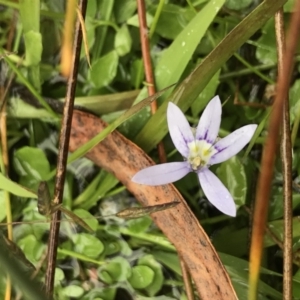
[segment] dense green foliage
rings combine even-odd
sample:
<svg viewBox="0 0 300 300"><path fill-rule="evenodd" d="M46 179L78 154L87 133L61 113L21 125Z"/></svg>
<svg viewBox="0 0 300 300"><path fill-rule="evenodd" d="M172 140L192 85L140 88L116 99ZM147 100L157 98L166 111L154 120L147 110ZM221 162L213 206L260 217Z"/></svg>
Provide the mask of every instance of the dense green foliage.
<svg viewBox="0 0 300 300"><path fill-rule="evenodd" d="M216 48L234 27L256 11L258 0L214 0L166 1L160 12L159 2L147 0L147 18L151 36L150 48L157 89L162 89L174 83L180 85L181 91L171 88L159 98L160 109L152 118L148 107L118 126L121 132L144 149L158 163L156 144L162 139L170 161L181 161L180 154L176 152L167 132L166 103L174 99L185 112L191 125L196 125L204 107L213 96L218 94L224 104L220 137L246 124L255 123L260 125L260 136L246 149L228 161L212 168L232 194L238 208L237 218L231 218L220 214L205 198L195 174L190 174L175 184L210 237L231 277L233 284L240 299L245 299L248 287L248 259L250 218L243 206L252 207L254 198L262 147L273 94L277 71L277 62L273 14L259 20L249 21L253 26L241 26L239 34ZM55 282L56 299L161 299L186 299L176 250L147 216L127 221L111 216L97 222L95 217L114 214L124 208L137 205L136 201L114 177L85 158L81 158L68 165L63 204L85 220L97 233L90 234L66 221L62 223ZM15 73L16 77L9 94L7 128L10 165L10 179L35 192L40 181L47 180L52 191L54 186L53 171L56 167L60 119L45 109L38 109L24 102L18 93L20 86L29 86L40 96L63 100L66 90L66 81L59 73L59 56L64 15L63 1L35 1L25 0L18 3L0 0L0 44L2 56L7 46L12 23L16 21L9 58L1 59L1 84L7 83L10 74ZM90 69L82 47L76 95L76 103L111 123L127 108L147 97L140 43L136 0L89 0L86 18L86 29L91 62ZM266 235L259 299L282 299L282 253L275 241ZM45 256L49 223L16 225L13 229L14 240L33 264L38 265ZM37 210L37 203L34 196L0 176L0 188L12 192L11 203L13 220L23 221L44 220ZM297 62L290 92L290 111L294 145L293 154L293 180L298 183L300 166L298 128L300 116L299 101L300 82ZM283 239L283 213L281 164L278 158L274 178L268 224L279 239ZM294 218L294 252L299 249L300 223ZM295 268L294 283L294 295L300 295L300 272ZM295 190L293 195L294 217L299 213L300 194ZM4 298L5 276L0 273L0 297ZM289 20L293 1L288 1L285 7L285 19ZM7 202L4 191L0 189L0 207L5 207ZM218 55L212 62L204 58L217 48ZM0 221L6 222L7 210L0 209ZM38 280L43 280L44 265L38 275ZM248 105L236 105L235 101L241 102ZM13 292L18 294L18 289L14 285ZM190 75L190 81L183 81Z"/></svg>

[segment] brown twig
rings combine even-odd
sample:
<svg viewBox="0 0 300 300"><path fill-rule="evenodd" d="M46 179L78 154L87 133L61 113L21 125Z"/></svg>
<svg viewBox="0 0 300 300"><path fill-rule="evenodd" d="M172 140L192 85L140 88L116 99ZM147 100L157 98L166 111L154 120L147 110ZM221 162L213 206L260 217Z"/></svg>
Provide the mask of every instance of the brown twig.
<svg viewBox="0 0 300 300"><path fill-rule="evenodd" d="M284 103L286 100L294 62L294 56L300 32L300 1L295 1L295 11L292 16L290 27L287 37L286 49L282 72L279 73L278 79L277 90L269 125L269 130L262 156L261 171L258 183L254 213L253 223L253 227L250 252L249 281L250 286L249 291L249 300L256 299L259 274L260 264L262 255L263 237L263 230L265 227L267 216L271 182L272 181L276 150Z"/></svg>
<svg viewBox="0 0 300 300"><path fill-rule="evenodd" d="M66 99L63 114L59 144L59 150L57 166L57 170L55 184L54 198L53 202L56 204L62 203L64 181L65 177L70 134L74 102L74 101L78 70L82 38L81 28L79 19L77 17L75 28L72 62L71 67L71 74L68 81L67 88ZM48 245L48 254L47 269L45 283L47 295L51 296L53 292L54 276L56 258L57 252L58 236L60 224L59 222L61 215L60 211L58 211L52 215L52 220L50 229L50 233ZM87 1L85 0L79 0L79 8L83 17L85 16Z"/></svg>
<svg viewBox="0 0 300 300"><path fill-rule="evenodd" d="M143 59L146 79L148 91L148 95L151 96L156 93L155 84L150 53L150 52L147 23L146 20L146 13L145 4L144 0L137 0L138 13L140 28L140 36L142 52ZM166 162L166 156L163 144L161 141L157 146L158 148L159 160L161 163ZM157 101L153 101L151 105L151 111L153 115L156 112L157 108Z"/></svg>
<svg viewBox="0 0 300 300"><path fill-rule="evenodd" d="M292 238L292 228L293 224L292 219L292 177L291 179L292 171L292 152L291 135L290 124L289 109L288 92L284 95L283 118L281 138L281 156L283 176L283 190L284 212L284 224L283 257L283 299L288 300L292 299L292 293L293 273L292 269L293 261ZM284 23L283 8L275 14L275 29L277 46L278 66L278 73L283 73L284 65L285 42L284 29Z"/></svg>

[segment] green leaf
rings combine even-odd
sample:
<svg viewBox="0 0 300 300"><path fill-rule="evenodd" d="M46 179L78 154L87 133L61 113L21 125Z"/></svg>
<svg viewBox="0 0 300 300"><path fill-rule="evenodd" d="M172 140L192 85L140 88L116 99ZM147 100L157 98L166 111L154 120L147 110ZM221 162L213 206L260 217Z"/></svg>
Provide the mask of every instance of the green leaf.
<svg viewBox="0 0 300 300"><path fill-rule="evenodd" d="M138 265L142 265L147 266L152 269L154 273L154 277L152 283L145 288L149 296L153 296L157 294L158 291L162 288L164 280L164 278L161 264L156 261L153 255L146 255L139 259L138 264Z"/></svg>
<svg viewBox="0 0 300 300"><path fill-rule="evenodd" d="M26 299L37 300L43 299L47 299L47 296L42 292L40 288L40 284L35 280L31 278L18 261L9 255L7 254L9 253L4 240L2 239L0 242L0 262L2 271L4 274L8 274L14 284L19 287L23 294ZM3 279L4 277L0 278Z"/></svg>
<svg viewBox="0 0 300 300"><path fill-rule="evenodd" d="M282 200L283 191L282 187L273 187L273 191L274 189L273 195L271 199L269 211L269 220L275 220L283 217L284 211L284 203ZM300 194L296 193L292 193L292 202L293 210L298 207L300 206Z"/></svg>
<svg viewBox="0 0 300 300"><path fill-rule="evenodd" d="M81 297L84 293L84 289L82 287L75 285L70 285L65 287L64 287L62 291L62 294L68 297L77 298Z"/></svg>
<svg viewBox="0 0 300 300"><path fill-rule="evenodd" d="M137 7L137 2L134 0L115 0L115 4L113 9L114 13L114 17L115 17L118 24L126 22L135 12Z"/></svg>
<svg viewBox="0 0 300 300"><path fill-rule="evenodd" d="M115 49L117 53L119 56L123 56L129 53L131 49L132 43L132 41L127 25L124 24L117 32L116 36L115 37Z"/></svg>
<svg viewBox="0 0 300 300"><path fill-rule="evenodd" d="M24 34L24 38L26 49L26 63L28 66L32 66L37 65L39 64L41 60L42 50L42 38L41 34L33 31L30 31Z"/></svg>
<svg viewBox="0 0 300 300"><path fill-rule="evenodd" d="M121 251L121 246L119 242L113 239L109 240L106 239L103 243L104 243L105 251L104 255L107 256L114 255L112 254L116 254Z"/></svg>
<svg viewBox="0 0 300 300"><path fill-rule="evenodd" d="M19 7L20 15L24 33L31 31L39 32L40 28L40 1L38 0L20 0L19 3Z"/></svg>
<svg viewBox="0 0 300 300"><path fill-rule="evenodd" d="M244 295L248 293L249 285L248 287L249 281L249 271L248 273L249 262L239 258L222 253L219 253L220 257L226 268L232 280L232 282L237 293L239 299L243 299ZM257 299L269 299L268 296L272 296L272 299L278 299L278 300L282 299L282 294L261 280L259 280L258 297ZM268 269L262 268L261 271L265 274L275 275L275 272L269 271ZM277 276L280 274L276 274Z"/></svg>
<svg viewBox="0 0 300 300"><path fill-rule="evenodd" d="M228 9L235 10L239 11L240 10L247 8L251 4L253 0L226 0L225 5Z"/></svg>
<svg viewBox="0 0 300 300"><path fill-rule="evenodd" d="M293 277L294 282L293 283L293 294L294 298L297 298L300 293L300 270L297 270L294 276Z"/></svg>
<svg viewBox="0 0 300 300"><path fill-rule="evenodd" d="M89 234L83 233L79 233L81 234L75 234L72 238L73 242L75 245L75 251L86 256L90 258L96 258L103 252L104 248L104 247L101 241L95 237Z"/></svg>
<svg viewBox="0 0 300 300"><path fill-rule="evenodd" d="M131 63L130 70L130 80L132 85L137 89L141 84L143 80L144 76L144 71L143 60L141 59L136 59Z"/></svg>
<svg viewBox="0 0 300 300"><path fill-rule="evenodd" d="M132 232L137 233L145 232L149 227L152 223L152 219L148 216L147 216L139 218L130 220L127 221L128 229L128 230Z"/></svg>
<svg viewBox="0 0 300 300"><path fill-rule="evenodd" d="M214 245L217 250L226 253L236 256L242 256L248 254L248 249L247 244L249 231L248 227L236 230L224 230L219 231L218 235L214 237ZM267 223L272 230L273 234L280 240L283 240L284 225L283 220L278 220ZM296 218L293 218L293 238L299 238L300 234L300 224L297 216ZM275 242L267 233L264 238L264 247L269 247L275 245Z"/></svg>
<svg viewBox="0 0 300 300"><path fill-rule="evenodd" d="M174 253L163 251L152 251L151 253L156 259L158 261L169 268L177 274L181 276L181 269L179 263L178 255Z"/></svg>
<svg viewBox="0 0 300 300"><path fill-rule="evenodd" d="M130 277L131 273L131 268L129 262L125 259L121 257L117 257L113 259L112 259L109 263L104 265L99 268L98 269L98 274L99 278L109 284L110 282L110 284L114 282L121 282L126 280Z"/></svg>
<svg viewBox="0 0 300 300"><path fill-rule="evenodd" d="M295 5L295 0L288 0L284 6L284 12L293 12L294 10L294 6L295 8L294 3Z"/></svg>
<svg viewBox="0 0 300 300"><path fill-rule="evenodd" d="M155 32L164 38L174 40L193 18L195 16L195 12L188 7L182 8L181 6L170 3L166 3L164 6L157 23Z"/></svg>
<svg viewBox="0 0 300 300"><path fill-rule="evenodd" d="M114 287L104 287L101 288L97 287L99 288L94 288L87 293L82 299L85 300L89 300L93 299L94 300L98 299L101 300L101 299L106 300L114 300L115 298L116 292L116 288Z"/></svg>
<svg viewBox="0 0 300 300"><path fill-rule="evenodd" d="M106 40L107 34L108 26L102 26L96 29L95 43L93 49L93 57L100 57ZM97 0L98 6L98 11L102 13L99 15L100 19L100 21L102 21L106 22L111 20L115 0L111 0L109 1L102 1L98 2Z"/></svg>
<svg viewBox="0 0 300 300"><path fill-rule="evenodd" d="M59 268L55 268L55 275L54 282L55 280L55 285L59 284L60 282L61 281L65 279L65 275L62 269Z"/></svg>
<svg viewBox="0 0 300 300"><path fill-rule="evenodd" d="M261 63L266 64L273 63L277 64L277 53L275 49L276 49L276 41L274 27L274 20L269 20L263 28L262 31L263 34L261 36L257 41L256 57Z"/></svg>
<svg viewBox="0 0 300 300"><path fill-rule="evenodd" d="M136 289L143 289L147 287L153 282L155 273L154 272L152 269L147 266L144 266L141 265L133 267L131 276L128 280L132 287Z"/></svg>
<svg viewBox="0 0 300 300"><path fill-rule="evenodd" d="M92 64L92 68L90 72L90 77L92 82L96 88L100 88L108 85L112 82L115 77L117 73L117 69L118 65L119 57L116 51L112 51L101 57Z"/></svg>
<svg viewBox="0 0 300 300"><path fill-rule="evenodd" d="M41 258L45 249L45 245L44 245L39 241L37 239L34 235L30 234L23 238L18 241L18 245L23 251L27 259L31 262L38 262Z"/></svg>
<svg viewBox="0 0 300 300"><path fill-rule="evenodd" d="M234 199L235 203L238 207L244 205L245 203L247 192L247 181L244 167L237 156L235 156L230 159L224 162L219 166L217 170L217 174L219 178L227 188Z"/></svg>
<svg viewBox="0 0 300 300"><path fill-rule="evenodd" d="M37 181L41 181L46 179L50 171L50 167L49 163L45 154L42 149L31 147L25 146L25 147L18 149L15 153L14 165L16 170L20 176L24 176L28 177Z"/></svg>
<svg viewBox="0 0 300 300"><path fill-rule="evenodd" d="M192 104L191 109L192 109L192 113L194 117L198 116L200 112L204 109L205 105L204 104L209 102L215 95L219 82L219 78L220 72L222 70L218 70L214 75L206 86L201 93L197 98Z"/></svg>
<svg viewBox="0 0 300 300"><path fill-rule="evenodd" d="M129 25L139 28L139 23L138 14L133 15L130 19L126 20L127 25ZM150 27L153 21L153 16L147 12L146 13L146 23L148 28Z"/></svg>
<svg viewBox="0 0 300 300"><path fill-rule="evenodd" d="M5 190L17 196L23 197L26 198L37 198L37 195L33 192L21 186L7 178L1 173L0 174L0 189Z"/></svg>
<svg viewBox="0 0 300 300"><path fill-rule="evenodd" d="M75 214L79 217L94 231L96 231L98 226L98 221L91 213L86 210L82 209L77 209L72 212Z"/></svg>
<svg viewBox="0 0 300 300"><path fill-rule="evenodd" d="M289 100L290 104L290 111L291 123L293 123L296 118L297 120L300 116L300 103L299 99L300 89L300 81L299 79L295 81L293 85L290 89L289 96L290 96Z"/></svg>
<svg viewBox="0 0 300 300"><path fill-rule="evenodd" d="M101 199L105 196L105 194L115 187L117 185L118 181L113 174L107 172L102 169L89 185L73 202L73 206L76 207L80 207L88 210L89 209L93 206Z"/></svg>
<svg viewBox="0 0 300 300"><path fill-rule="evenodd" d="M0 173L0 207L6 207L5 194L4 190L1 187L1 178L2 173ZM5 218L7 214L6 213L6 209L1 209L0 212L0 222Z"/></svg>
<svg viewBox="0 0 300 300"><path fill-rule="evenodd" d="M40 32L40 0L20 0L20 13L21 21L23 26L25 47L25 62L31 66L28 70L28 79L34 86L38 90L40 90L40 71L39 64L41 60L42 50L42 38Z"/></svg>

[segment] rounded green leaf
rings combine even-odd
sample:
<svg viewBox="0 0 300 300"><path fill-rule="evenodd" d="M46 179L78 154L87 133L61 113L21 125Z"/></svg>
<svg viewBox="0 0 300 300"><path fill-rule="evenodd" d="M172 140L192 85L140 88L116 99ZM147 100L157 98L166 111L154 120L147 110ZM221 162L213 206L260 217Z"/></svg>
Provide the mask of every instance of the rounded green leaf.
<svg viewBox="0 0 300 300"><path fill-rule="evenodd" d="M99 273L99 277L101 280L102 281L107 284L110 285L114 283L114 279L113 278L107 270L102 270L100 274ZM115 266L112 266L112 268L113 270Z"/></svg>
<svg viewBox="0 0 300 300"><path fill-rule="evenodd" d="M146 290L149 295L149 296L153 296L162 288L164 279L162 268L161 264L156 261L153 255L145 255L145 256L140 259L139 258L138 265L142 265L147 266L152 269L154 273L154 277L152 282L151 283L151 284L146 287Z"/></svg>
<svg viewBox="0 0 300 300"><path fill-rule="evenodd" d="M121 249L121 247L119 243L117 242L119 241L113 240L107 240L109 241L104 241L105 249L105 256L113 255L114 254L118 253Z"/></svg>
<svg viewBox="0 0 300 300"><path fill-rule="evenodd" d="M93 62L92 68L90 72L90 77L92 82L96 88L100 88L106 86L112 82L112 81L115 77L117 72L117 68L119 59L118 55L116 51L112 51L107 54L101 57L94 63Z"/></svg>
<svg viewBox="0 0 300 300"><path fill-rule="evenodd" d="M58 268L56 268L55 271L55 275L54 282L55 280L55 285L59 285L59 282L65 279L65 275L62 269Z"/></svg>
<svg viewBox="0 0 300 300"><path fill-rule="evenodd" d="M66 287L62 290L63 295L68 296L66 297L78 298L82 296L84 292L84 289L82 287L75 285L70 285Z"/></svg>
<svg viewBox="0 0 300 300"><path fill-rule="evenodd" d="M25 146L25 147L18 149L15 153L14 159L14 163L15 169L20 176L26 176L35 180L40 181L46 179L50 171L50 166L46 156L42 149L36 148Z"/></svg>
<svg viewBox="0 0 300 300"><path fill-rule="evenodd" d="M123 56L130 52L131 47L132 45L132 41L127 25L123 25L118 31L115 37L115 44L114 42L115 49L117 53L119 56Z"/></svg>
<svg viewBox="0 0 300 300"><path fill-rule="evenodd" d="M152 223L152 219L148 216L144 216L146 217L140 217L142 218L128 220L127 224L128 226L128 230L132 231L130 232L138 233L145 232L149 227Z"/></svg>
<svg viewBox="0 0 300 300"><path fill-rule="evenodd" d="M45 245L38 241L34 235L31 234L23 238L18 241L18 245L25 255L27 259L31 262L38 262L43 254L43 253L45 249Z"/></svg>
<svg viewBox="0 0 300 300"><path fill-rule="evenodd" d="M272 190L273 194L271 202L270 201L269 215L268 219L271 220L275 220L283 217L284 211L284 203L282 198L283 192L283 191L282 187L274 186ZM292 201L293 211L296 207L300 207L300 194L296 193L292 193Z"/></svg>
<svg viewBox="0 0 300 300"><path fill-rule="evenodd" d="M239 157L235 156L230 159L222 163L220 167L217 170L217 174L220 179L229 191L233 198L237 206L245 205L246 196L247 192L247 183L245 171L244 167L241 163Z"/></svg>
<svg viewBox="0 0 300 300"><path fill-rule="evenodd" d="M152 283L154 279L155 273L151 268L147 266L139 265L140 266L135 266L132 270L132 274L130 278L128 280L132 287L136 289L143 289L147 287Z"/></svg>
<svg viewBox="0 0 300 300"><path fill-rule="evenodd" d="M116 292L116 288L106 287L105 288L101 287L102 288L94 288L86 294L85 295L82 299L83 300L89 300L93 299L94 300L99 299L99 300L103 299L108 300L114 300L115 298Z"/></svg>
<svg viewBox="0 0 300 300"><path fill-rule="evenodd" d="M135 13L137 6L137 2L134 0L115 0L114 11L114 16L118 24L124 23L125 22Z"/></svg>
<svg viewBox="0 0 300 300"><path fill-rule="evenodd" d="M125 259L121 257L116 257L115 259L111 260L108 264L101 266L98 270L98 275L101 280L109 284L110 284L114 282L119 282L124 281L130 277L131 273L131 268L129 262Z"/></svg>
<svg viewBox="0 0 300 300"><path fill-rule="evenodd" d="M276 43L274 27L274 21L270 19L263 28L262 32L262 36L257 40L256 57L260 62L264 64L268 64L277 63L277 57L276 46L275 48Z"/></svg>
<svg viewBox="0 0 300 300"><path fill-rule="evenodd" d="M95 237L89 234L84 233L80 233L73 236L73 242L75 245L75 251L86 256L90 258L96 258L103 252L104 248L104 247L101 241Z"/></svg>

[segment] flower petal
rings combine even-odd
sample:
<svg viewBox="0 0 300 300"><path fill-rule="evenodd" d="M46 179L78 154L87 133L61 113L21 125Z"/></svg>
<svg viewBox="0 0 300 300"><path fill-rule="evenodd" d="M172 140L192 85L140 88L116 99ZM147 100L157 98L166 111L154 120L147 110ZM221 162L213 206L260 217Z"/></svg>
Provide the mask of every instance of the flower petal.
<svg viewBox="0 0 300 300"><path fill-rule="evenodd" d="M194 137L192 131L188 122L181 110L174 103L170 102L169 101L167 112L167 118L169 130L170 135L174 144L177 149L181 154L183 157L187 157L189 153L189 149L187 145L190 142L194 141Z"/></svg>
<svg viewBox="0 0 300 300"><path fill-rule="evenodd" d="M216 148L217 153L212 156L209 162L210 165L216 164L225 161L231 157L235 155L244 148L244 147L251 139L257 127L256 123L251 125L248 125L240 128L219 141L214 145L215 150Z"/></svg>
<svg viewBox="0 0 300 300"><path fill-rule="evenodd" d="M153 186L166 184L177 181L183 177L190 172L190 168L187 162L173 162L171 163L160 164L143 169L134 175L132 179L133 182Z"/></svg>
<svg viewBox="0 0 300 300"><path fill-rule="evenodd" d="M199 140L205 140L212 145L215 141L217 137L219 131L221 119L221 115L222 111L221 102L219 96L215 96L208 104L204 110L204 111L199 121L196 133L196 139Z"/></svg>
<svg viewBox="0 0 300 300"><path fill-rule="evenodd" d="M205 168L198 173L198 177L202 188L204 193L209 201L219 210L223 213L233 217L237 216L236 215L236 207L233 199L231 195L227 189L219 179L209 169Z"/></svg>

